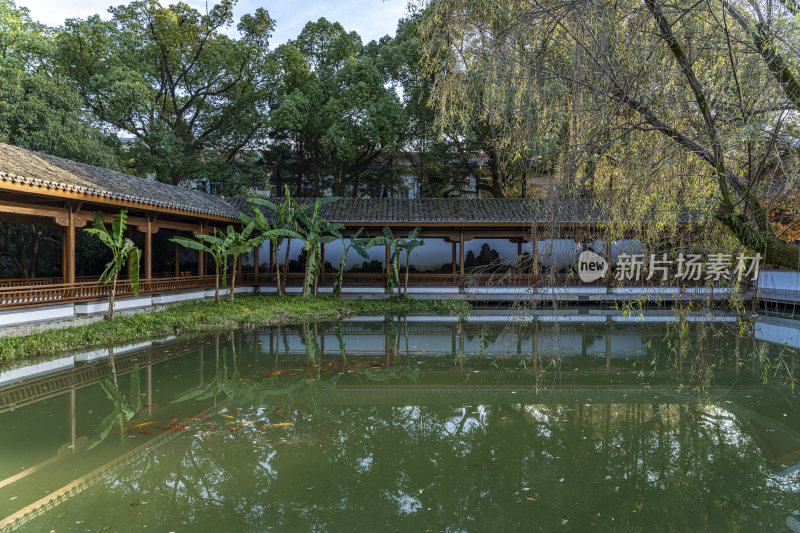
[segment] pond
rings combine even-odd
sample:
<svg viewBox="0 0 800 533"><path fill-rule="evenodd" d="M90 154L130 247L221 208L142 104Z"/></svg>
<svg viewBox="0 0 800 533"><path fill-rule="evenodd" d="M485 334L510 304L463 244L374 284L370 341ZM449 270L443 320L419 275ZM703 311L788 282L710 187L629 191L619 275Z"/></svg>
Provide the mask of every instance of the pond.
<svg viewBox="0 0 800 533"><path fill-rule="evenodd" d="M800 344L800 323L785 317L758 317L753 324L741 324L733 315L691 316L676 323L668 313L640 316L589 312L553 317L473 316L461 321L444 317L370 317L340 323L217 333L142 347L81 353L0 376L0 447L0 524L13 531L71 531L324 531L673 530L800 531L800 400L793 387Z"/></svg>

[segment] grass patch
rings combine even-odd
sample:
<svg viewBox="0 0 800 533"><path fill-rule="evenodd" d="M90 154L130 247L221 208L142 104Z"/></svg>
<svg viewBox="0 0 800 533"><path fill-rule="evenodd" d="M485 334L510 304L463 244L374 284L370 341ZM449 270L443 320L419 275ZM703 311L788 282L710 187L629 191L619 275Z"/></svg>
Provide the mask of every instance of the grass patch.
<svg viewBox="0 0 800 533"><path fill-rule="evenodd" d="M203 332L213 330L275 325L288 325L340 319L349 316L375 314L394 314L401 315L417 312L444 314L462 314L469 311L470 305L464 301L395 299L389 300L343 300L321 296L309 299L289 296L261 295L237 297L235 304L225 300L218 306L211 301L192 302L175 305L159 311L117 317L89 324L43 331L20 336L0 337L0 363L39 357L69 350L96 348L170 336Z"/></svg>

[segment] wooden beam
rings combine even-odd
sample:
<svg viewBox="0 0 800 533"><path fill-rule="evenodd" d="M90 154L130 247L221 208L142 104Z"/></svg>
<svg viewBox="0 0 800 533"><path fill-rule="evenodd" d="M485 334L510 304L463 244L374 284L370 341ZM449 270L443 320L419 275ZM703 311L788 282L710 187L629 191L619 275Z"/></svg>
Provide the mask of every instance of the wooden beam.
<svg viewBox="0 0 800 533"><path fill-rule="evenodd" d="M15 202L4 201L0 200L0 212L12 214L37 216L66 219L69 215L69 209L65 208L45 206L39 206L35 204L30 204ZM66 225L66 223L60 225Z"/></svg>
<svg viewBox="0 0 800 533"><path fill-rule="evenodd" d="M62 227L57 224L56 225L53 218L20 214L8 214L0 212L0 222L22 224L47 226L48 227L57 228Z"/></svg>
<svg viewBox="0 0 800 533"><path fill-rule="evenodd" d="M164 213L176 214L209 220L228 222L238 222L238 218L199 213L184 209L162 207L143 202L115 199L84 193L55 189L22 183L4 181L0 180L0 190L31 194L51 199L84 201L102 205L113 206L118 208L125 207Z"/></svg>

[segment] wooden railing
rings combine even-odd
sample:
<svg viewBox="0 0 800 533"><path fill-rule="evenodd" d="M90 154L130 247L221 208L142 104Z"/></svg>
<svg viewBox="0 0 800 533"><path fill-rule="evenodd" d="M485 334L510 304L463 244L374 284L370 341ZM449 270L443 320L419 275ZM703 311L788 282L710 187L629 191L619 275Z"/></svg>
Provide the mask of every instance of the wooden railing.
<svg viewBox="0 0 800 533"><path fill-rule="evenodd" d="M23 287L38 285L50 285L63 284L62 277L38 277L36 278L22 278L0 279L0 288L9 287ZM97 282L98 276L77 276L75 282L78 283L90 283ZM174 274L159 273L152 275L151 279L160 279L175 278ZM191 276L194 274L188 273L179 277Z"/></svg>
<svg viewBox="0 0 800 533"><path fill-rule="evenodd" d="M96 280L92 281L67 284L59 283L46 285L36 284L6 287L0 288L0 308L14 308L82 302L108 299L111 289L111 285L101 285ZM164 278L139 281L139 295L146 296L202 289L214 288L215 276ZM116 294L118 298L134 296L129 280L122 280L117 283Z"/></svg>
<svg viewBox="0 0 800 533"><path fill-rule="evenodd" d="M83 278L76 283L65 284L51 278L35 278L24 280L0 280L0 309L18 308L106 300L110 293L110 285L100 285L95 278ZM617 282L604 279L591 283L582 283L577 276L563 273L551 278L529 274L509 273L468 273L463 276L449 273L411 273L408 278L409 287L431 286L467 288L474 287L533 287L543 285L558 287L589 287L618 286ZM213 274L204 276L157 277L147 280L140 280L139 294L145 296L214 288L215 280ZM344 273L344 287L383 287L386 283L386 275L382 273ZM276 282L275 273L240 273L237 277L237 286L274 286ZM672 283L663 284L659 281L644 281L637 283L623 283L625 287L689 286L704 285L704 282ZM134 296L128 280L120 280L117 285L116 297L121 298ZM304 273L290 272L287 277L287 286L294 287L303 286ZM335 277L335 273L327 273L319 282L319 286L331 286ZM405 283L405 276L401 273L400 284Z"/></svg>

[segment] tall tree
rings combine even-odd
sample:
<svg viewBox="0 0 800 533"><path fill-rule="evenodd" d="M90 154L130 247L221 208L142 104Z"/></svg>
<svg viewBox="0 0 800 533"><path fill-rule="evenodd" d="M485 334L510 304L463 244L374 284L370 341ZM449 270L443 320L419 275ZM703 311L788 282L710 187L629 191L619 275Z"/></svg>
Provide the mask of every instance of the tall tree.
<svg viewBox="0 0 800 533"><path fill-rule="evenodd" d="M0 142L14 145L82 162L117 169L119 165L117 155L118 140L93 124L93 119L83 106L80 96L73 85L65 76L54 60L55 49L52 31L47 27L32 21L26 8L17 7L11 0L0 0ZM55 230L45 225L0 223L0 275L15 277L35 277L43 274L52 275L58 272L57 250L60 238Z"/></svg>
<svg viewBox="0 0 800 533"><path fill-rule="evenodd" d="M27 9L17 7L11 0L0 0L0 141L22 147L91 164L118 169L114 139L95 126L91 116L86 110L76 89L56 63L54 39L50 29L31 20Z"/></svg>
<svg viewBox="0 0 800 533"><path fill-rule="evenodd" d="M785 241L770 221L771 208L796 186L798 148L785 140L798 129L797 114L800 109L800 85L796 74L800 61L800 29L793 3L728 0L682 4L664 0L604 2L562 0L520 3L503 0L438 0L430 4L424 17L425 63L436 78L435 101L445 124L478 115L496 129L509 154L525 154L532 142L516 126L533 127L551 138L567 133L558 169L565 190L603 187L610 205L629 210L628 219L646 204L661 216L674 220L681 206L699 209L712 205L712 215L744 246L763 255L768 263L800 269L800 248ZM530 120L523 112L513 121L505 110L529 108L533 101L537 120ZM481 82L475 83L473 73L481 72Z"/></svg>
<svg viewBox="0 0 800 533"><path fill-rule="evenodd" d="M322 18L315 22L309 22L297 38L278 48L275 55L280 68L281 81L276 105L270 118L270 139L265 158L274 163L273 173L283 181L272 185L290 184L295 195L318 195L329 189L342 196L355 196L370 189L367 177L376 164L395 150L404 125L404 112L398 95L388 86L387 73L379 68L375 57L370 55L356 32L346 32L342 26ZM291 162L288 168L276 168L283 162Z"/></svg>
<svg viewBox="0 0 800 533"><path fill-rule="evenodd" d="M230 38L223 33L233 22L234 0L225 0L213 6L204 15L183 2L165 7L156 0L138 0L122 6L110 8L111 20L103 21L97 14L85 20L73 19L67 21L57 40L60 62L78 86L84 102L100 123L133 136L130 152L133 169L141 175L154 173L159 180L173 184L188 180L212 179L233 182L248 178L257 167L246 156L264 127L268 98L273 87L273 69L267 42L275 25L266 10L259 8L251 15L243 16L237 26L241 38Z"/></svg>

